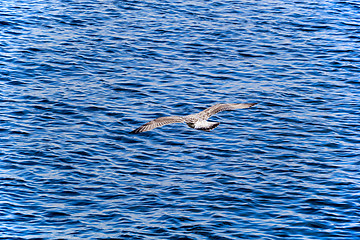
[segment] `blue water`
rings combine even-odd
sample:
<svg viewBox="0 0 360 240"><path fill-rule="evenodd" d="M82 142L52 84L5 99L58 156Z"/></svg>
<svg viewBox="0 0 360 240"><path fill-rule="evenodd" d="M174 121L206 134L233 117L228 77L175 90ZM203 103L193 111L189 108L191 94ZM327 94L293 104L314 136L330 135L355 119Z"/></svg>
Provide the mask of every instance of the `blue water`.
<svg viewBox="0 0 360 240"><path fill-rule="evenodd" d="M0 180L0 239L216 239L360 239L360 4L356 0L293 1L289 0L241 1L224 0L198 1L171 1L49 0L31 1L2 1L0 8ZM254 108L219 113L209 120L222 122L217 128L210 132L197 131L182 124L167 125L141 134L127 134L132 130L157 117L195 113L216 103L238 103L259 102Z"/></svg>

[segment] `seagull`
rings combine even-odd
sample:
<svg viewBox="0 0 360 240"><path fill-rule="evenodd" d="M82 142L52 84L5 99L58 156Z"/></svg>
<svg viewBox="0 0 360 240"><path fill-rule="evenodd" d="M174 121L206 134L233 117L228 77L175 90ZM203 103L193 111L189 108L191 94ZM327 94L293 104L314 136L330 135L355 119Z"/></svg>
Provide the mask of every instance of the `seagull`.
<svg viewBox="0 0 360 240"><path fill-rule="evenodd" d="M186 123L188 126L197 130L210 131L215 128L221 123L215 122L207 121L211 116L219 112L224 111L240 109L248 108L253 106L258 103L228 103L226 104L217 104L210 107L198 113L185 116L176 116L160 117L148 122L136 129L129 133L139 133L152 130L152 129L163 126L168 124L177 123Z"/></svg>

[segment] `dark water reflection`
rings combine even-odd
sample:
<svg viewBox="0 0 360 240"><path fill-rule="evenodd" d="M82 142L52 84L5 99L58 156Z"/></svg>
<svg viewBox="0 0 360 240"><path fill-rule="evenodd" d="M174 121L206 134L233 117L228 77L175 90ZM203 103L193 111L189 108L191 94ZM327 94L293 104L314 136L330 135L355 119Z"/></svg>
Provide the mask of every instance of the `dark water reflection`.
<svg viewBox="0 0 360 240"><path fill-rule="evenodd" d="M250 1L168 2L144 1L48 1L4 3L0 6L0 100L1 217L0 224L1 239L358 239L360 235L359 214L360 116L359 51L360 4L350 1ZM193 130L180 124L170 125L137 135L128 135L129 131L156 117L194 113L218 102L260 102L254 108L218 114L211 119L222 123L210 133Z"/></svg>

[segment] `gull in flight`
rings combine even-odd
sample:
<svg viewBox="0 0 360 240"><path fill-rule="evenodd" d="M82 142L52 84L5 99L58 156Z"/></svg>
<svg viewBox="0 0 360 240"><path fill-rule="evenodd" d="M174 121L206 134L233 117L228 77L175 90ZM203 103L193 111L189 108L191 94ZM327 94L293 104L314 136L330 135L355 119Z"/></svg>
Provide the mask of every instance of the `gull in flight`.
<svg viewBox="0 0 360 240"><path fill-rule="evenodd" d="M139 133L152 130L153 129L165 125L175 123L186 123L188 126L197 130L209 131L217 127L221 123L215 122L207 121L211 116L219 112L223 111L240 109L252 107L258 103L244 103L240 104L234 103L230 103L228 104L217 104L206 109L198 113L185 116L176 116L160 117L151 121L146 123L138 128L132 131L131 133Z"/></svg>

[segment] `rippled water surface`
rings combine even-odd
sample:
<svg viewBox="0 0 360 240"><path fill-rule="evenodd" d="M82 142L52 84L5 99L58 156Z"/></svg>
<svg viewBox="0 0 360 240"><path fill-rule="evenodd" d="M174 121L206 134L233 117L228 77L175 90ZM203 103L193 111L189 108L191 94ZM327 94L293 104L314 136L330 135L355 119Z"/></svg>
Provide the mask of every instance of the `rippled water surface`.
<svg viewBox="0 0 360 240"><path fill-rule="evenodd" d="M74 0L3 1L0 6L0 179L0 239L290 239L360 239L360 15L360 4L356 0L293 1L287 0L243 1L221 0L203 1L147 1ZM211 132L196 131L183 124L168 125L140 134L128 134L134 129L156 117L191 114L217 103L238 103L259 102L254 108L219 113L210 119L222 123Z"/></svg>

